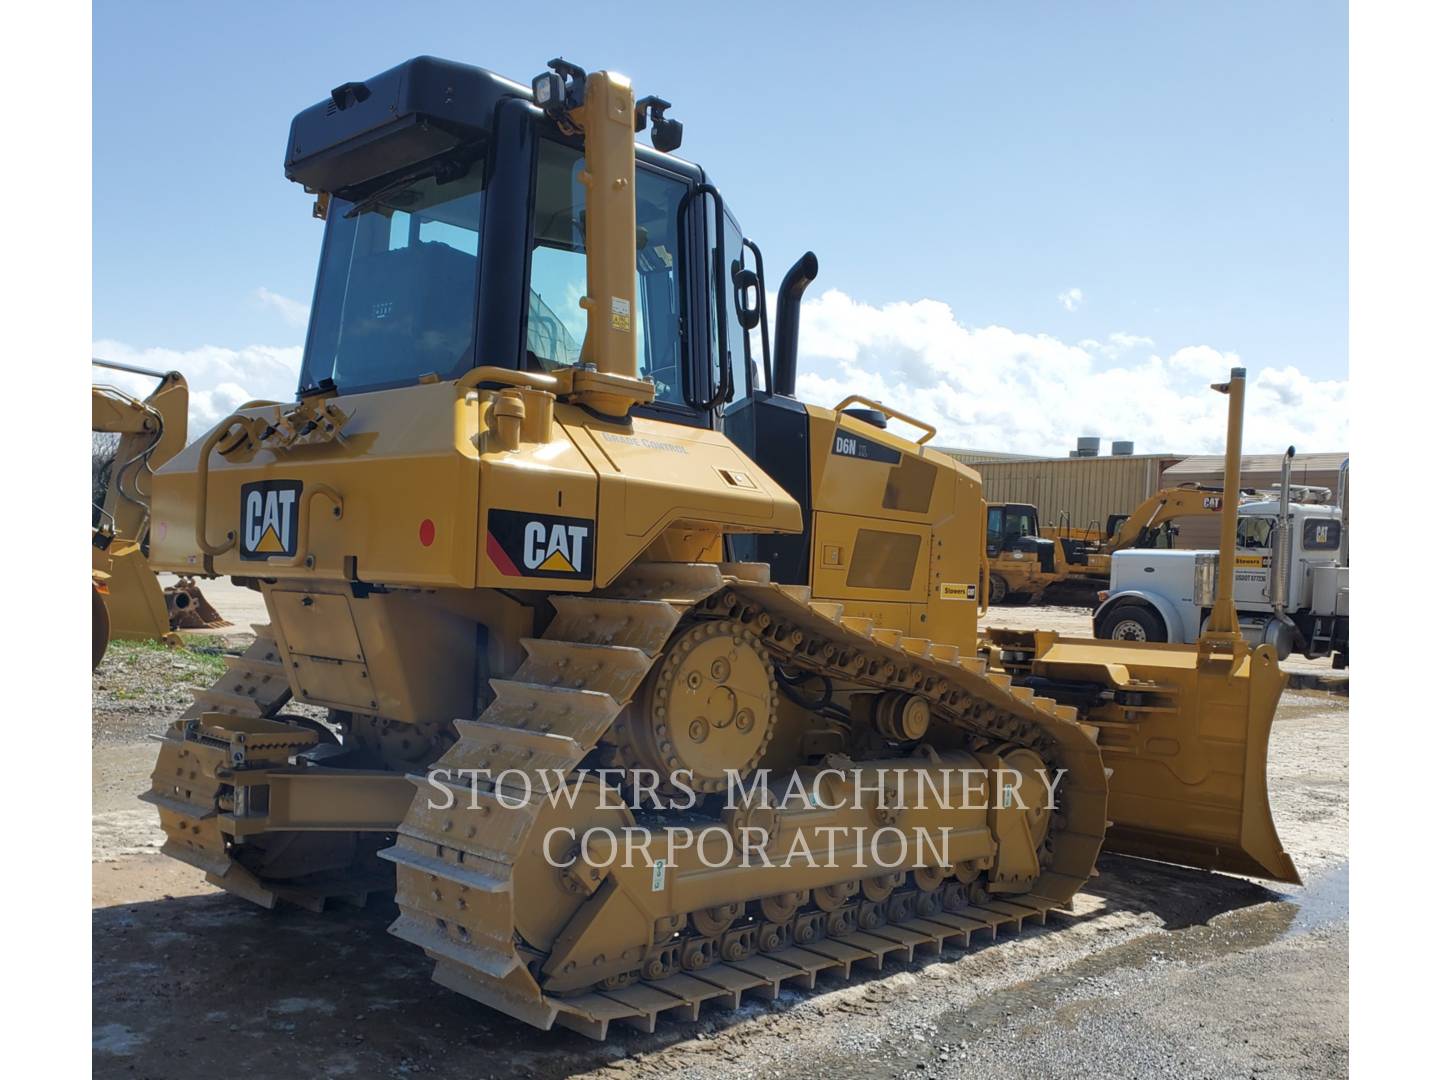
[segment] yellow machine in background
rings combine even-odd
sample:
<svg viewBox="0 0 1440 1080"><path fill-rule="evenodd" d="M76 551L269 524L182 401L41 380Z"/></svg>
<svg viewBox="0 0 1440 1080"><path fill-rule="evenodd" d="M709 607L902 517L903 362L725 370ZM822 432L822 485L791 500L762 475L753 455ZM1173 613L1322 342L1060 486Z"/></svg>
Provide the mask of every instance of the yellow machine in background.
<svg viewBox="0 0 1440 1080"><path fill-rule="evenodd" d="M673 156L682 132L659 98L636 99L626 77L556 61L527 89L484 70L424 57L334 91L293 120L286 174L316 193L326 232L297 400L247 405L169 461L154 482L153 564L246 578L263 592L272 627L166 734L146 799L157 807L169 855L198 867L218 886L263 905L392 894L401 911L391 931L426 952L441 984L544 1029L560 1023L602 1039L615 1020L653 1030L657 1017L782 988L1043 918L1087 882L1101 846L1189 864L1295 881L1271 821L1264 780L1269 726L1284 681L1271 648L1248 648L1220 606L1198 646L1146 646L976 631L984 584L986 514L978 474L925 444L933 430L879 403L851 397L828 409L795 399L800 299L819 266L809 253L781 281L771 355L762 260L701 168ZM897 863L893 844L845 840L817 865L780 856L860 825L952 843ZM950 793L921 806L887 796L959 769L988 776L980 805ZM796 782L818 792L851 773L865 783L857 799L790 803L779 794ZM1231 452L1237 470L1243 372L1231 377ZM674 850L665 844L678 826L703 828L704 843ZM624 835L640 858L607 858L601 837ZM325 725L284 712L290 700L329 710ZM1005 771L1028 777L1018 790L993 788ZM919 442L889 431L892 421L921 428ZM607 799L606 768L626 798ZM768 861L741 858L748 840Z"/></svg>
<svg viewBox="0 0 1440 1080"><path fill-rule="evenodd" d="M1102 591L1110 582L1110 558L1118 550L1172 546L1175 519L1220 513L1222 500L1220 488L1183 485L1155 492L1127 515L1113 515L1102 538L1097 523L1080 530L1064 520L1059 524L1038 525L1038 510L1031 504L989 504L987 526L990 598L993 603L1026 602L1053 588L1071 586Z"/></svg>
<svg viewBox="0 0 1440 1080"><path fill-rule="evenodd" d="M110 640L172 640L172 629L227 625L187 575L175 586L162 589L146 558L145 548L150 538L150 489L155 471L186 444L188 387L181 373L154 371L109 361L93 360L97 366L157 378L157 386L143 401L113 386L92 386L92 431L120 435L104 495L97 507L98 520L92 531L92 666L99 666Z"/></svg>
<svg viewBox="0 0 1440 1080"><path fill-rule="evenodd" d="M1047 527L1046 534L1062 545L1063 557L1071 571L1108 583L1110 575L1110 556L1117 551L1135 548L1166 548L1175 546L1174 539L1178 532L1172 524L1182 518L1207 516L1222 513L1223 488L1186 484L1159 490L1143 501L1127 515L1114 515L1107 524L1107 536L1099 537L1097 525L1080 531L1069 525ZM1241 491L1241 498L1252 497L1254 492Z"/></svg>

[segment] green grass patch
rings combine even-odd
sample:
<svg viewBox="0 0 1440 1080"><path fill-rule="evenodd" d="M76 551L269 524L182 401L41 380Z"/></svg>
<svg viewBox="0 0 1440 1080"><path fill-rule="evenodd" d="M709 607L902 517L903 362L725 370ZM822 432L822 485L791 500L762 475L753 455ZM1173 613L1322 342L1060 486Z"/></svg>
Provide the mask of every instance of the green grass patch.
<svg viewBox="0 0 1440 1080"><path fill-rule="evenodd" d="M110 642L102 667L122 671L128 668L142 667L156 670L165 683L208 686L227 670L223 654L212 646L194 647L187 645L174 647L153 641L132 641L120 640Z"/></svg>

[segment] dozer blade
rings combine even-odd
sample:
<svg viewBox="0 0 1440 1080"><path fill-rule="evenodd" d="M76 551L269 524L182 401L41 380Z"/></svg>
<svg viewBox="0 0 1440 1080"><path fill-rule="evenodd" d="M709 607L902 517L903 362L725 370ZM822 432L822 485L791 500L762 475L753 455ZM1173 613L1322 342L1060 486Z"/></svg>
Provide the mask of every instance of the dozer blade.
<svg viewBox="0 0 1440 1080"><path fill-rule="evenodd" d="M1266 768L1271 725L1285 680L1272 647L1254 649L1234 662L1228 654L1207 654L1191 646L1048 638L1040 635L1032 672L1041 678L1104 686L1115 698L1090 709L1084 719L1098 728L1098 741L1110 776L1106 850L1208 869L1299 884L1300 877L1277 836L1268 799Z"/></svg>

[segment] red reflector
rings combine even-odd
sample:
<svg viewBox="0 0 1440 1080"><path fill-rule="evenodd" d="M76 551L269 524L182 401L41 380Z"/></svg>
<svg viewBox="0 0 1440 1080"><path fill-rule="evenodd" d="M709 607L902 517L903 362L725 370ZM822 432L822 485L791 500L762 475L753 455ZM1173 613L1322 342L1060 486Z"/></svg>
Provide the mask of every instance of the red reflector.
<svg viewBox="0 0 1440 1080"><path fill-rule="evenodd" d="M427 518L420 523L419 530L419 540L422 545L428 547L432 545L435 539L436 531L435 525L432 520Z"/></svg>

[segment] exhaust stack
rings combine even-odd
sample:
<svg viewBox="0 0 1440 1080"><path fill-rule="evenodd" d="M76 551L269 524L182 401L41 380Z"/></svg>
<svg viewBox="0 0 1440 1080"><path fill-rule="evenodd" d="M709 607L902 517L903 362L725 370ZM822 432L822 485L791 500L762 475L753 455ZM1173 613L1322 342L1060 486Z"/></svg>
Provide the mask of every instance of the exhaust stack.
<svg viewBox="0 0 1440 1080"><path fill-rule="evenodd" d="M773 393L794 398L797 376L798 354L798 330L801 300L805 291L818 275L818 260L813 251L804 254L789 270L782 281L777 296Z"/></svg>
<svg viewBox="0 0 1440 1080"><path fill-rule="evenodd" d="M1289 575L1293 539L1290 524L1291 494L1291 479L1295 446L1290 446L1283 457L1277 523L1272 536L1272 560L1269 586L1272 608L1276 619L1290 631L1293 641L1299 630L1287 614ZM1289 652L1288 647L1280 650L1282 656Z"/></svg>
<svg viewBox="0 0 1440 1080"><path fill-rule="evenodd" d="M1289 516L1291 501L1291 478L1295 448L1290 446L1282 459L1278 518L1272 537L1272 549L1273 553L1270 578L1270 595L1272 606L1277 616L1286 622L1285 610L1287 606L1289 561L1291 541Z"/></svg>
<svg viewBox="0 0 1440 1080"><path fill-rule="evenodd" d="M1337 490L1337 500L1336 505L1340 508L1342 529L1339 556L1340 565L1349 567L1348 555L1349 527L1348 504L1348 474L1350 465L1348 455L1342 463L1339 470Z"/></svg>

